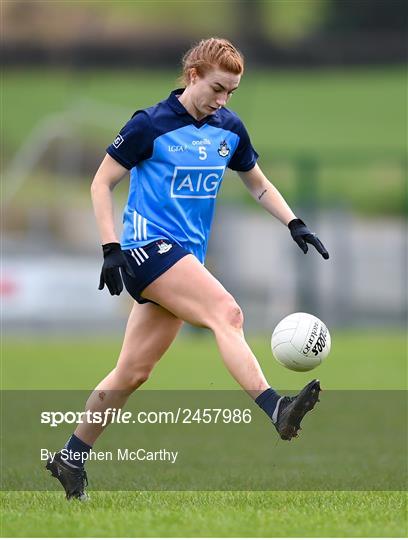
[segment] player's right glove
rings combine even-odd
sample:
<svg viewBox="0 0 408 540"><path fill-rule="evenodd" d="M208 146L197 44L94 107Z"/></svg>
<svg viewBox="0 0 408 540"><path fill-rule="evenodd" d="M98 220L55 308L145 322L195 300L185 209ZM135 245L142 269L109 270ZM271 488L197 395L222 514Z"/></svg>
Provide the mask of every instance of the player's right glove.
<svg viewBox="0 0 408 540"><path fill-rule="evenodd" d="M120 295L123 289L123 283L120 271L125 272L132 277L135 277L131 267L121 250L121 245L118 243L110 243L102 245L104 260L100 277L100 281L98 289L102 290L106 284L111 295Z"/></svg>
<svg viewBox="0 0 408 540"><path fill-rule="evenodd" d="M324 259L329 259L329 254L326 249L322 243L316 235L310 231L306 224L300 219L297 218L290 221L288 225L289 230L293 239L298 245L302 251L306 254L308 251L308 243L314 246Z"/></svg>

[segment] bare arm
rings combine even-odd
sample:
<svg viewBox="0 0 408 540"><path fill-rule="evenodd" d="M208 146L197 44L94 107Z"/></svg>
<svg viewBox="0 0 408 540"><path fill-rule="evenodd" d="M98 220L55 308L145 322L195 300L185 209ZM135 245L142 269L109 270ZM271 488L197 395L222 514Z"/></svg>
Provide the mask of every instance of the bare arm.
<svg viewBox="0 0 408 540"><path fill-rule="evenodd" d="M288 226L293 239L305 254L308 250L307 244L312 244L324 259L328 259L329 255L325 247L316 235L310 231L306 225L302 220L298 219L277 189L275 188L265 176L257 164L250 171L238 173L244 183L254 199L258 201L266 210L282 222L283 224Z"/></svg>
<svg viewBox="0 0 408 540"><path fill-rule="evenodd" d="M284 225L288 225L289 222L297 218L280 193L266 177L263 173L258 164L256 164L252 169L246 172L237 172L254 199L258 202L271 214L281 221Z"/></svg>
<svg viewBox="0 0 408 540"><path fill-rule="evenodd" d="M119 242L114 226L114 218L112 194L113 189L129 171L107 154L101 164L93 180L91 187L91 193L94 211L102 243L105 244L115 242Z"/></svg>

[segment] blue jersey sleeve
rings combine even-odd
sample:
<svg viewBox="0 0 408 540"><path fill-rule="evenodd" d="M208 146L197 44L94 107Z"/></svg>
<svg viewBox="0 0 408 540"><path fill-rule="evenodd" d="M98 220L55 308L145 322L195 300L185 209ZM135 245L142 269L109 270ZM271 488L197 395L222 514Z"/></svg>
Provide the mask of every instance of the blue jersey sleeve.
<svg viewBox="0 0 408 540"><path fill-rule="evenodd" d="M150 117L143 111L137 111L133 116L121 130L111 145L106 150L109 155L124 167L130 170L139 162L151 157L153 146L153 132Z"/></svg>
<svg viewBox="0 0 408 540"><path fill-rule="evenodd" d="M239 137L239 142L235 151L228 165L229 168L236 171L250 171L255 165L258 157L258 154L252 146L247 130L240 120L238 128L236 131Z"/></svg>

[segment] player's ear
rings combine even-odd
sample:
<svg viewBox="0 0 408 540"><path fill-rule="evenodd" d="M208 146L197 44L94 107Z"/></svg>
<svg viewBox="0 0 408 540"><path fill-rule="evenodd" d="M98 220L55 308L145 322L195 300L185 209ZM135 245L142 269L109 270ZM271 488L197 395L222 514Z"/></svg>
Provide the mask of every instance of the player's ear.
<svg viewBox="0 0 408 540"><path fill-rule="evenodd" d="M189 71L189 78L190 84L194 84L197 82L198 78L198 74L197 69L193 67Z"/></svg>

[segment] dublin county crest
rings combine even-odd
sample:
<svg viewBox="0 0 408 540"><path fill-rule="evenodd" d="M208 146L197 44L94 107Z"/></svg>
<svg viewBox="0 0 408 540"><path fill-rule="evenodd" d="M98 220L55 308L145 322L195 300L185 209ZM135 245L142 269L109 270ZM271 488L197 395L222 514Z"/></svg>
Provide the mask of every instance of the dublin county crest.
<svg viewBox="0 0 408 540"><path fill-rule="evenodd" d="M162 254L166 253L174 246L170 243L168 243L163 240L160 240L156 242L156 246L158 247L157 253L161 255Z"/></svg>
<svg viewBox="0 0 408 540"><path fill-rule="evenodd" d="M221 157L226 157L229 155L230 151L230 150L225 140L223 140L220 144L219 149L218 147L218 152Z"/></svg>

